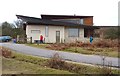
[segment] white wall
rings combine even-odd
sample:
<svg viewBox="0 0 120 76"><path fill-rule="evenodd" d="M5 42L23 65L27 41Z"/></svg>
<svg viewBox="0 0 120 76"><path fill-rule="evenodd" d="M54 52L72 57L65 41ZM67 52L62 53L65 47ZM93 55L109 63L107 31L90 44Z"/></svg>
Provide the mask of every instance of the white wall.
<svg viewBox="0 0 120 76"><path fill-rule="evenodd" d="M34 40L40 40L40 34L42 34L44 37L44 33L45 29L44 26L32 25L27 25L26 29L26 33L27 37L28 38L32 37L32 42L34 42ZM31 33L31 30L40 30L41 33L35 33Z"/></svg>
<svg viewBox="0 0 120 76"><path fill-rule="evenodd" d="M32 42L34 42L34 40L39 40L40 38L40 34L44 35L42 36L46 38L45 39L45 42L48 43L55 43L56 41L56 31L60 31L60 43L62 38L64 41L64 26L48 26L48 37L46 37L45 36L45 25L27 25L26 30L26 34L28 38L32 37ZM31 30L39 30L42 32L40 33L31 33Z"/></svg>
<svg viewBox="0 0 120 76"><path fill-rule="evenodd" d="M68 37L68 28L70 27L58 26L49 26L48 24L48 37L46 37L45 36L45 25L27 25L26 30L26 34L28 38L32 37L32 42L34 42L34 40L40 40L40 34L44 35L42 36L45 37L45 43L46 42L47 43L56 43L56 31L60 31L60 43L62 38L63 42L64 42L65 39L65 42L69 42L67 43L71 42L75 42L76 40L84 42L88 41L87 42L90 40L88 38L84 38L84 28L79 28L79 37ZM31 33L31 30L39 30L42 32L40 33Z"/></svg>
<svg viewBox="0 0 120 76"><path fill-rule="evenodd" d="M64 26L49 26L49 31L48 38L46 38L46 42L51 43L55 43L56 41L56 31L60 31L60 43L62 38L63 41L64 39Z"/></svg>

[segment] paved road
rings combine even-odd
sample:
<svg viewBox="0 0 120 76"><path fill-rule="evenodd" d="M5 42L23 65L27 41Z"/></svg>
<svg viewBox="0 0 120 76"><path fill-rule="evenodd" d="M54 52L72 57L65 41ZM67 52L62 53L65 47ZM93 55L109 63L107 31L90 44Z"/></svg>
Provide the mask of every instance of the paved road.
<svg viewBox="0 0 120 76"><path fill-rule="evenodd" d="M50 58L51 57L56 53L58 53L60 56L61 57L66 60L70 60L71 61L83 63L92 64L97 64L102 65L102 57L101 56L93 55L87 55L74 53L64 52L51 50L47 50L33 47L27 46L23 44L19 44L9 43L0 43L0 46L2 46L15 50L15 51L27 54L38 56ZM117 67L117 69L119 65L118 62L119 59L117 58L110 57L106 57L105 60L105 65L108 65L108 61L109 62L113 64L110 66L114 67Z"/></svg>

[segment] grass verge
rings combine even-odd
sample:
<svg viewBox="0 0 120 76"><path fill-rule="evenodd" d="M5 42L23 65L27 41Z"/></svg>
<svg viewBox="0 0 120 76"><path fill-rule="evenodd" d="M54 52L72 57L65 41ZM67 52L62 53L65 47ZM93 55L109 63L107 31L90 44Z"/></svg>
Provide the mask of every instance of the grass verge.
<svg viewBox="0 0 120 76"><path fill-rule="evenodd" d="M37 57L33 57L31 56L18 53L15 53L14 51L13 56L14 54L13 58L2 58L2 67L3 69L2 70L3 74L73 74L69 72L68 71L56 69L47 67L44 65L46 63L47 59L45 59Z"/></svg>
<svg viewBox="0 0 120 76"><path fill-rule="evenodd" d="M6 74L17 74L15 73L20 74L18 73L22 74L20 73L25 74L116 74L120 73L120 70L116 69L112 69L108 67L100 68L102 67L96 66L90 66L84 65L73 63L67 62L61 59L57 54L50 59L46 59L34 56L28 55L27 55L20 53L12 52L10 56L6 58L3 57L3 73ZM8 53L7 55L9 55Z"/></svg>
<svg viewBox="0 0 120 76"><path fill-rule="evenodd" d="M118 48L117 47L115 48L106 48L108 47L104 48L90 47L68 47L70 48L65 48L61 50L58 49L58 51L64 51L69 52L78 53L90 55L99 55L113 57L119 57L120 58L118 54ZM38 44L40 45L34 44L25 44L32 47L33 47L45 49L51 50L51 48L46 48L52 44ZM59 45L59 47L60 47L60 46Z"/></svg>
<svg viewBox="0 0 120 76"><path fill-rule="evenodd" d="M49 46L49 44L26 44L26 45L38 48L46 49L50 49L45 47Z"/></svg>
<svg viewBox="0 0 120 76"><path fill-rule="evenodd" d="M73 74L67 71L56 69L50 68L45 66L41 66L37 64L34 64L29 62L21 61L14 59L3 58L2 61L3 64L2 67L3 68L2 71L3 74Z"/></svg>
<svg viewBox="0 0 120 76"><path fill-rule="evenodd" d="M68 48L61 51L71 52L84 54L91 55L99 55L113 57L119 57L118 52L119 51L112 49L114 48L90 48L76 47L72 47Z"/></svg>

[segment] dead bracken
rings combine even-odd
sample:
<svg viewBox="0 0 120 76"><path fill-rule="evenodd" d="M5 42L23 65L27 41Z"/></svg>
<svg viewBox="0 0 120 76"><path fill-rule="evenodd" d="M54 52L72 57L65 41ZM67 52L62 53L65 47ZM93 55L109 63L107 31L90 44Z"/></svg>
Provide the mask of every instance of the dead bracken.
<svg viewBox="0 0 120 76"><path fill-rule="evenodd" d="M104 39L106 40L101 40L93 42L93 44L80 42L78 41L75 43L61 43L63 44L59 43L51 44L48 46L45 47L48 48L49 48L53 50L62 50L67 49L71 47L91 47L95 48L93 47L100 48L110 48L111 46L111 48L115 47L119 47L120 43L118 43L118 40L114 40Z"/></svg>

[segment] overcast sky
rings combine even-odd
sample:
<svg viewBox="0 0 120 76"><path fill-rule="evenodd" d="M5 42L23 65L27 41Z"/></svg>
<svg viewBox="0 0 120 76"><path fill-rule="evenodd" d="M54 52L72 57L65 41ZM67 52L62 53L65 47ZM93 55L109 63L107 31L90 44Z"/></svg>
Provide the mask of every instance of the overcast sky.
<svg viewBox="0 0 120 76"><path fill-rule="evenodd" d="M0 0L0 23L5 21L12 22L17 19L15 15L17 14L22 15L36 17L40 17L40 14L47 14L64 15L75 15L73 14L80 15L87 15L94 16L94 25L100 26L103 25L110 26L114 26L118 25L118 3L120 0Z"/></svg>

